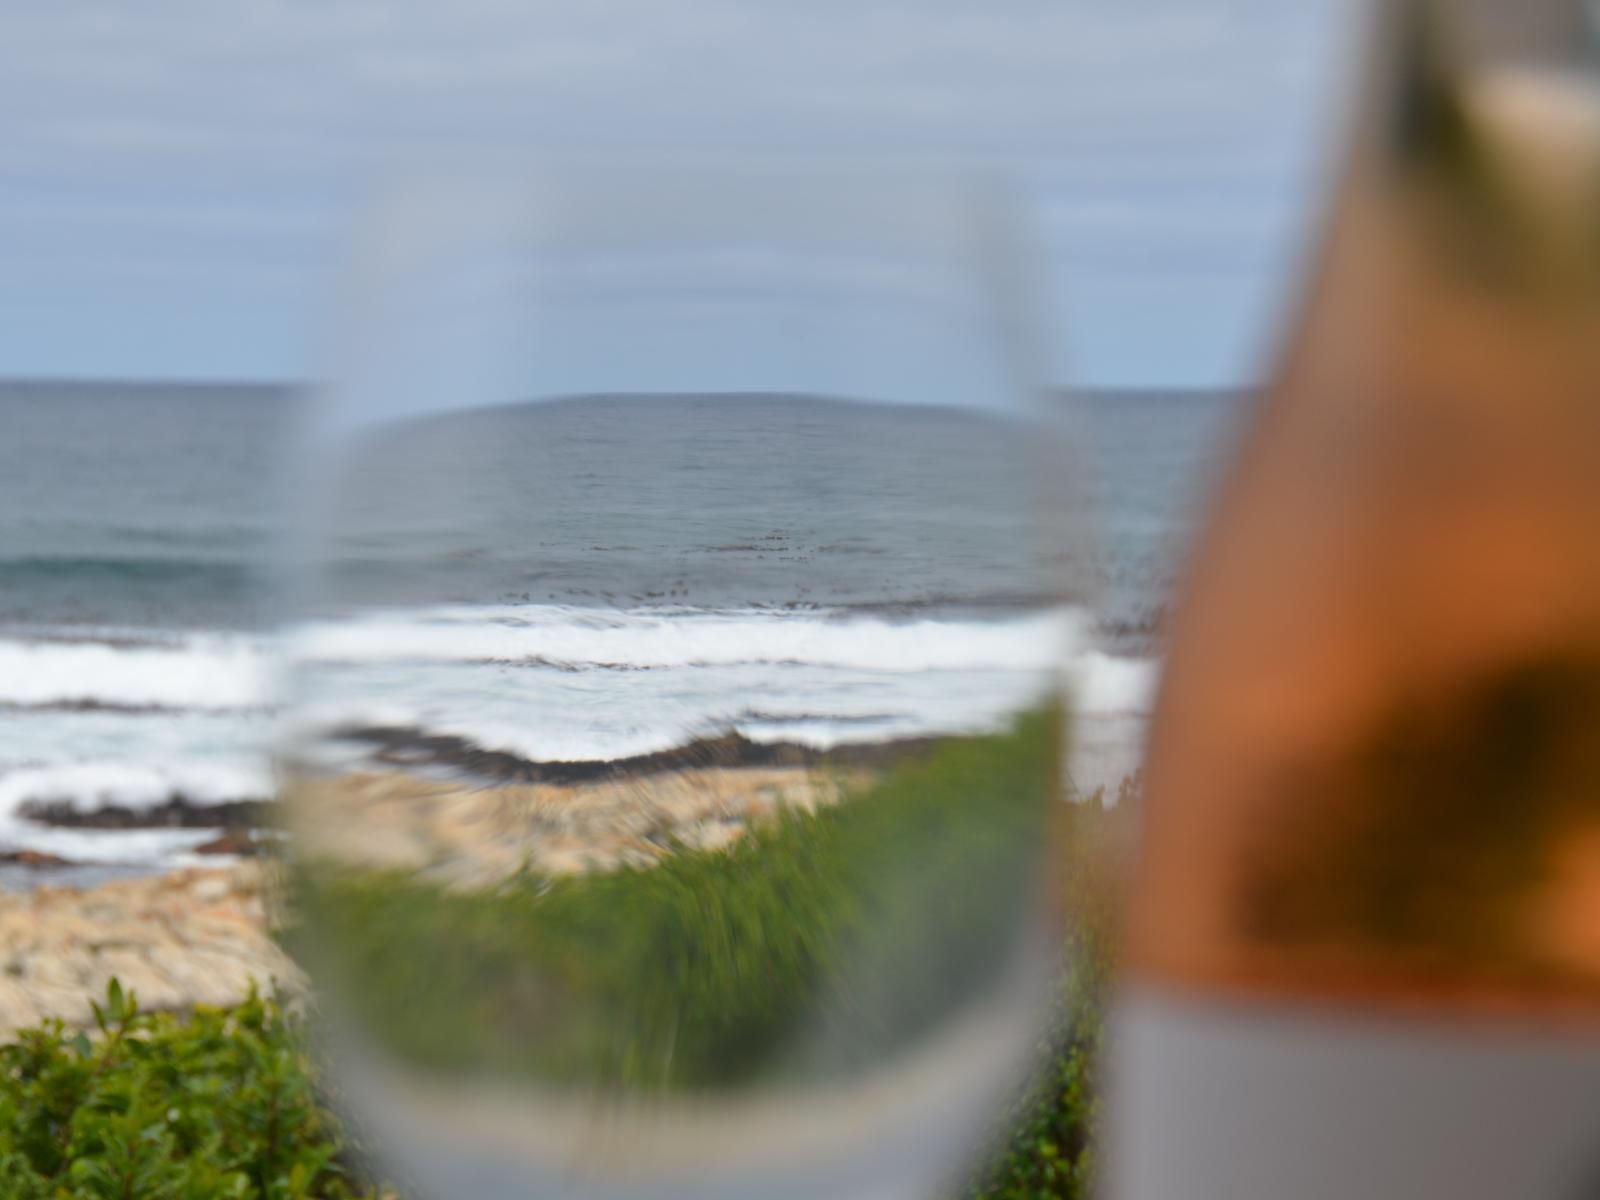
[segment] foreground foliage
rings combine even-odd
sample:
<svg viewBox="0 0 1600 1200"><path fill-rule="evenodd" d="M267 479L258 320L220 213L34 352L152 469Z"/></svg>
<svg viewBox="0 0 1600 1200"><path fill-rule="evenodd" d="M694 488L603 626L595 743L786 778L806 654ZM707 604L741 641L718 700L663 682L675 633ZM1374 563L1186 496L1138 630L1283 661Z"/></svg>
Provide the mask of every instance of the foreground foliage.
<svg viewBox="0 0 1600 1200"><path fill-rule="evenodd" d="M1063 984L1050 1030L1040 1044L1039 1066L998 1121L997 1148L976 1171L966 1190L965 1200L1088 1200L1094 1193L1095 1166L1094 1137L1100 1114L1097 1068L1102 1041L1101 990L1110 970L1104 927L1076 931L1069 949L1070 972Z"/></svg>
<svg viewBox="0 0 1600 1200"><path fill-rule="evenodd" d="M276 1002L256 995L228 1011L202 1007L185 1017L144 1013L114 980L96 1014L94 1036L49 1022L0 1047L0 1195L11 1200L338 1200L377 1195L350 1178L340 1124L319 1102L298 1031Z"/></svg>
<svg viewBox="0 0 1600 1200"><path fill-rule="evenodd" d="M295 1028L272 999L254 998L231 1010L199 1009L190 1017L140 1013L114 987L103 1010L105 1029L96 1039L53 1023L26 1032L0 1051L0 1197L23 1200L377 1200L380 1193L354 1176L340 1122L319 1098L314 1075ZM1054 1033L1044 1042L1040 1071L1000 1122L999 1148L962 1190L965 1200L1087 1200L1093 1179L1092 1135L1097 1114L1094 1068L1100 1025L1091 984L1093 964L1065 985Z"/></svg>

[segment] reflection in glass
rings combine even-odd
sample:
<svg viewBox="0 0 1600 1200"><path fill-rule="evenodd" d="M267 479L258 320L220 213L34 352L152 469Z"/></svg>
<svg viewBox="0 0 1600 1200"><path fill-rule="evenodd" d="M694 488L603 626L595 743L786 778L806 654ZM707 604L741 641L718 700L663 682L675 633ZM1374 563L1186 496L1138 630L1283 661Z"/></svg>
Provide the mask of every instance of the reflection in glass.
<svg viewBox="0 0 1600 1200"><path fill-rule="evenodd" d="M958 1165L1018 1068L1048 967L1043 882L1061 820L1059 662L1071 636L1062 534L1038 519L1044 482L1060 492L1059 434L1031 397L1026 333L996 209L947 184L721 168L670 173L591 170L543 186L433 185L401 191L379 218L355 286L354 330L324 415L293 682L294 911L302 950L344 1041L351 1093L441 1186L467 1196L538 1187L574 1194L923 1194Z"/></svg>

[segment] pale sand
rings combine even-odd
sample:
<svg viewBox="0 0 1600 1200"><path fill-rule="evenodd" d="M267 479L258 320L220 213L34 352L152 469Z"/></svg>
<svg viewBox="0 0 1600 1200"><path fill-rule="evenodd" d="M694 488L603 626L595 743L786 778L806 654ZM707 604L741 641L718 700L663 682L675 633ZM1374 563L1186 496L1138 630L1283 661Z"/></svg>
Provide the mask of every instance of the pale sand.
<svg viewBox="0 0 1600 1200"><path fill-rule="evenodd" d="M455 889L486 889L523 870L554 876L653 864L679 846L713 850L733 844L755 823L789 809L809 810L836 802L856 778L799 767L692 769L576 785L543 784L477 788L400 773L356 774L305 784L293 811L302 815L300 850L360 868L407 870ZM0 897L0 1038L54 1016L75 1027L92 1024L91 1001L103 997L111 977L135 992L142 1008L183 1010L199 1003L227 1006L244 998L253 980L264 990L280 987L290 998L305 994L305 977L269 937L269 865L248 860L227 867L185 870L81 888L45 886Z"/></svg>
<svg viewBox="0 0 1600 1200"><path fill-rule="evenodd" d="M92 1024L91 1001L104 997L109 980L116 976L145 1009L184 1009L198 1003L228 1005L245 998L253 979L266 991L277 983L290 995L300 994L305 983L299 971L268 936L261 864L247 862L221 868L181 870L165 875L107 883L88 889L42 887L27 893L0 896L0 1038L52 1016L78 1027Z"/></svg>
<svg viewBox="0 0 1600 1200"><path fill-rule="evenodd" d="M849 775L799 767L689 769L575 785L536 784L478 788L401 773L352 774L303 784L290 805L302 853L361 868L407 870L444 885L471 890L488 888L524 870L543 875L567 875L651 865L677 847L718 850L743 837L752 824L789 809L809 811L836 803L851 784L870 777L859 770Z"/></svg>

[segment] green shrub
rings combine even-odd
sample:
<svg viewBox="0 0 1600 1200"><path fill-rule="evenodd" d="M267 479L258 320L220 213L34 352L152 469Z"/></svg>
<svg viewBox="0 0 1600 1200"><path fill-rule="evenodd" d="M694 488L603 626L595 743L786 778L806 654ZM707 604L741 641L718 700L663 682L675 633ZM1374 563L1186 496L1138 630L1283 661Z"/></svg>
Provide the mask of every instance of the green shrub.
<svg viewBox="0 0 1600 1200"><path fill-rule="evenodd" d="M1001 1132L997 1148L975 1174L966 1191L966 1200L1086 1200L1093 1195L1095 1157L1093 1136L1100 1116L1097 1069L1103 1025L1098 1001L1109 965L1103 938L1097 933L1074 938L1072 972L1064 983L1050 1031L1041 1041L1038 1069L996 1123Z"/></svg>
<svg viewBox="0 0 1600 1200"><path fill-rule="evenodd" d="M0 1195L11 1200L338 1200L377 1194L351 1180L340 1123L319 1104L297 1029L276 1001L254 995L233 1009L198 1008L188 1016L142 1013L114 980L95 1011L98 1028L92 1035L50 1021L0 1047Z"/></svg>

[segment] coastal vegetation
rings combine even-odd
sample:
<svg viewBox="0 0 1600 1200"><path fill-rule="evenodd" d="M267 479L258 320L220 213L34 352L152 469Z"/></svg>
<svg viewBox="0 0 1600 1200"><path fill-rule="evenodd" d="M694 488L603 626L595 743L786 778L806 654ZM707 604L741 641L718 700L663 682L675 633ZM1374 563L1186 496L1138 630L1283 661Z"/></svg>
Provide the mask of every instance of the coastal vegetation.
<svg viewBox="0 0 1600 1200"><path fill-rule="evenodd" d="M425 1070L531 1076L545 1082L642 1091L725 1088L782 1077L848 1074L949 1017L1000 973L1037 901L1046 836L1062 805L1053 802L1060 721L1052 709L1028 714L1005 734L954 739L896 767L842 802L808 811L792 809L757 823L723 850L670 852L654 865L555 877L527 871L487 890L451 889L414 872L382 872L325 862L306 865L297 901L312 973L391 1052Z"/></svg>
<svg viewBox="0 0 1600 1200"><path fill-rule="evenodd" d="M53 1021L23 1032L0 1050L0 1195L17 1200L410 1200L404 1193L366 1181L371 1175L327 1091L327 1076L316 1069L299 1023L273 998L256 996L230 1009L199 1007L186 1014L138 1012L134 998L114 989L99 1007L105 1025L92 1036ZM1094 988L1103 970L1103 959L1083 960L1063 984L1052 1033L1042 1042L1039 1070L996 1120L996 1147L965 1182L952 1189L953 1200L1088 1200L1094 1172L1093 1133L1098 1112L1094 1067L1101 1034Z"/></svg>
<svg viewBox="0 0 1600 1200"><path fill-rule="evenodd" d="M13 1200L374 1200L385 1193L358 1180L345 1132L318 1087L298 1024L276 1000L255 994L231 1009L197 1006L185 1015L140 1012L135 997L114 981L94 1008L95 1028L75 1031L55 1019L21 1033L0 1049L0 1195Z"/></svg>
<svg viewBox="0 0 1600 1200"><path fill-rule="evenodd" d="M1078 853L1104 836L1102 807L1054 803L1060 715L1048 709L1023 716L1008 733L952 740L899 763L838 805L784 812L717 851L681 849L654 865L559 878L522 874L486 890L445 889L398 871L309 871L290 936L307 955L332 946L340 971L318 974L391 1050L427 1071L513 1074L638 1090L733 1089L773 1079L859 1071L974 999L975 982L994 977L1041 892L1034 869L1044 853ZM88 1035L53 1023L26 1031L0 1051L0 1194L19 1197L224 1196L317 1200L374 1196L296 1022L275 999L254 996L235 1008L146 1015L114 987ZM1051 906L1069 917L1057 1019L1040 1045L1038 1071L995 1118L992 1155L951 1192L970 1200L1087 1197L1092 1177L1099 988L1108 963L1106 893L1090 870L1069 871Z"/></svg>

